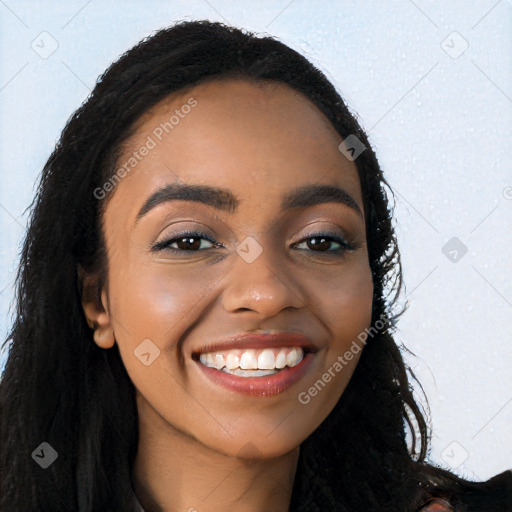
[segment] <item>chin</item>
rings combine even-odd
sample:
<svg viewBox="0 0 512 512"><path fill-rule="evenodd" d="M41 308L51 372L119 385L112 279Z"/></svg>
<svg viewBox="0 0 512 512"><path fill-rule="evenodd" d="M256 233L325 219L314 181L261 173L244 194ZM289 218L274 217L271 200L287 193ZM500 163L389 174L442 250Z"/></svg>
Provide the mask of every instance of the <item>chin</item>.
<svg viewBox="0 0 512 512"><path fill-rule="evenodd" d="M289 432L283 432L279 435L257 434L246 430L244 433L232 433L232 437L227 436L223 439L216 442L210 438L205 444L215 451L223 453L229 456L247 460L248 461L271 459L285 455L297 449L303 440L303 438L291 436Z"/></svg>

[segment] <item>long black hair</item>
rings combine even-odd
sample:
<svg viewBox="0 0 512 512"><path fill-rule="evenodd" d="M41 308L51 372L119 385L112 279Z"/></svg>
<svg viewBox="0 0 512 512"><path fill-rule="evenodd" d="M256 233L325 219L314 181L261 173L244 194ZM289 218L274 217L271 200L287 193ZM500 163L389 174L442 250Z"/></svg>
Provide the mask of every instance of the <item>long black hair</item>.
<svg viewBox="0 0 512 512"><path fill-rule="evenodd" d="M329 417L302 443L290 506L290 511L414 511L429 495L441 494L452 498L465 508L462 490L478 487L426 463L429 439L426 420L412 393L402 355L392 336L397 317L394 307L401 285L400 257L393 228L390 191L365 133L329 80L305 58L277 40L209 21L186 21L155 33L125 53L103 73L89 97L69 120L44 168L22 251L17 278L15 320L5 344L9 344L8 358L0 387L0 511L124 512L137 510L130 476L137 448L138 429L134 387L122 363L117 345L105 351L95 344L80 303L83 292L96 294L106 277L107 262L100 221L109 195L99 201L94 191L114 175L119 149L133 131L133 124L145 111L169 94L217 78L279 81L304 94L325 114L342 138L353 134L368 148L355 160L363 193L368 247L374 290L371 332L350 383ZM47 442L59 456L46 470L34 462L34 451ZM96 290L83 290L77 267L99 272L101 278Z"/></svg>

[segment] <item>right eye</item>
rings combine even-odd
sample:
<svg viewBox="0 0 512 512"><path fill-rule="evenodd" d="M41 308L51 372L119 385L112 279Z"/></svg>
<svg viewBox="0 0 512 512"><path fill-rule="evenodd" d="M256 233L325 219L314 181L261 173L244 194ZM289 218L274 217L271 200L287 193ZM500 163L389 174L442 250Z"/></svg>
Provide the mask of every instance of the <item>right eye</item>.
<svg viewBox="0 0 512 512"><path fill-rule="evenodd" d="M292 247L311 252L312 254L316 253L317 255L328 254L343 255L346 251L353 250L353 246L336 233L321 232L319 233L312 233L301 241L293 244ZM305 246L305 249L300 249L300 246ZM333 247L333 244L338 245L338 247Z"/></svg>

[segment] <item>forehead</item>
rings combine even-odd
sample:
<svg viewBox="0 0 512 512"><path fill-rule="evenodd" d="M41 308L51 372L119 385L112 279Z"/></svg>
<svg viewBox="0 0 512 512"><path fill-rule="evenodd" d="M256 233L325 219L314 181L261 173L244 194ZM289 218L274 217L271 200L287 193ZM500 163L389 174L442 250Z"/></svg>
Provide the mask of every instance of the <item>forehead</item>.
<svg viewBox="0 0 512 512"><path fill-rule="evenodd" d="M134 124L134 130L140 134L152 127L157 119L169 119L168 114L173 114L183 106L192 97L198 101L199 110L194 108L195 118L200 118L200 114L213 116L222 113L225 121L241 120L253 116L252 126L261 128L267 123L287 120L291 123L297 120L309 119L314 128L320 125L334 136L338 135L331 123L306 96L285 83L271 80L223 77L210 79L195 86L190 86L171 94L157 103L140 116ZM296 127L303 131L305 127ZM226 127L227 123L221 123Z"/></svg>
<svg viewBox="0 0 512 512"><path fill-rule="evenodd" d="M293 186L322 182L342 186L353 195L360 198L359 181L355 165L339 152L338 146L342 139L329 121L309 99L285 84L273 81L255 82L245 80L224 79L206 82L173 94L156 104L142 115L133 127L133 134L124 146L117 163L118 170L124 165L127 170L114 191L113 204L122 202L126 209L144 201L145 197L161 186L177 181L198 184L209 184L235 190L238 197L252 199L258 202L271 200L269 193L277 193Z"/></svg>

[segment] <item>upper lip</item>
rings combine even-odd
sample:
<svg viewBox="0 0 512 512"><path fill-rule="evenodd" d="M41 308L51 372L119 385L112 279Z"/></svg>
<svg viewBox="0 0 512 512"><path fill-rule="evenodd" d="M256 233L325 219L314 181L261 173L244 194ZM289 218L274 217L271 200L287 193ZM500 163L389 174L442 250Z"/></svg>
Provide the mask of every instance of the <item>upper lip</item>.
<svg viewBox="0 0 512 512"><path fill-rule="evenodd" d="M302 347L305 352L316 352L320 349L305 335L297 332L275 332L268 334L249 333L240 333L209 344L194 351L193 354L197 356L203 353L214 352L219 352L232 349L257 349L286 347Z"/></svg>

